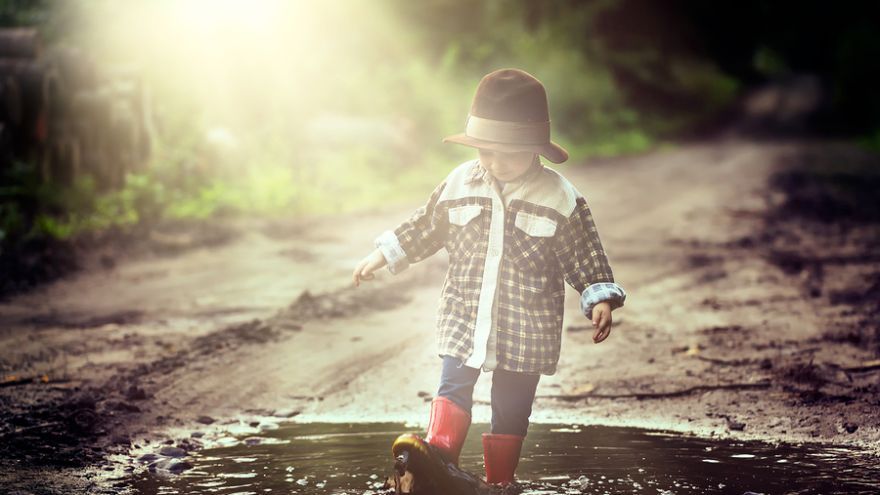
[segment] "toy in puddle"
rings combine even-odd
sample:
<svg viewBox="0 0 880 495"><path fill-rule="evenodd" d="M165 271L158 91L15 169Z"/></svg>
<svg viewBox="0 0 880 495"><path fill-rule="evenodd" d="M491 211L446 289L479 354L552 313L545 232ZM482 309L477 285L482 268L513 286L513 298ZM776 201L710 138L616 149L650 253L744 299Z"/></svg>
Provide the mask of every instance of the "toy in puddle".
<svg viewBox="0 0 880 495"><path fill-rule="evenodd" d="M386 481L386 488L393 489L395 494L432 495L512 495L520 493L519 487L515 482L504 486L488 484L477 476L458 467L456 462L447 458L440 449L414 434L403 434L396 439L392 446L392 454L394 458L394 476Z"/></svg>

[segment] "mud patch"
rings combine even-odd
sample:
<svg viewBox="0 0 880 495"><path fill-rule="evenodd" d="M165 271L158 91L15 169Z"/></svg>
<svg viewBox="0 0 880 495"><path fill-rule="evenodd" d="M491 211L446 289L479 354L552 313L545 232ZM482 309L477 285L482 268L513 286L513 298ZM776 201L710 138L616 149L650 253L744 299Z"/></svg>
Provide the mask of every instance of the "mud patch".
<svg viewBox="0 0 880 495"><path fill-rule="evenodd" d="M194 248L214 246L228 242L238 234L238 229L226 222L216 222L169 220L155 226L115 227L99 232L89 232L70 239L62 240L46 238L32 239L12 245L0 245L0 301L13 295L28 291L83 269L113 269L120 258L130 259L145 256L159 256L175 255Z"/></svg>
<svg viewBox="0 0 880 495"><path fill-rule="evenodd" d="M26 291L38 286L58 279L79 269L81 265L78 256L71 243L53 239L34 239L11 246L0 246L0 301L14 294Z"/></svg>
<svg viewBox="0 0 880 495"><path fill-rule="evenodd" d="M8 397L0 397L0 435L4 460L2 464L12 463L15 467L33 466L80 467L91 465L103 459L107 452L107 444L99 445L98 438L112 428L112 419L107 408L113 408L112 402L99 407L97 399L99 395L95 389L69 389L48 388L40 391L31 401L22 402Z"/></svg>
<svg viewBox="0 0 880 495"><path fill-rule="evenodd" d="M696 329L697 339L677 345L676 363L686 376L719 377L744 382L761 379L768 384L763 400L755 397L755 411L742 409L739 397L707 394L706 398L722 397L707 408L716 417L734 417L728 411L739 409L737 424L741 423L786 433L797 430L813 438L833 439L862 435L869 441L877 436L880 364L880 218L880 157L843 144L805 143L782 151L763 188L755 188L753 198L744 200L746 216L733 204L728 212L731 225L745 235L714 241L703 239L676 239L670 243L682 253L682 264L700 298L696 311L707 321L717 324ZM768 410L785 418L777 421L768 417ZM735 430L728 421L727 430Z"/></svg>
<svg viewBox="0 0 880 495"><path fill-rule="evenodd" d="M404 291L384 290L379 298L375 291L359 291L354 288L347 288L342 290L326 294L314 295L308 291L304 291L289 307L287 311L278 316L285 318L317 319L347 317L367 311L379 311L392 309L408 302L409 298Z"/></svg>
<svg viewBox="0 0 880 495"><path fill-rule="evenodd" d="M880 156L855 150L844 151L833 148L816 148L803 151L790 158L786 166L770 179L770 192L780 197L776 207L767 211L761 236L775 244L790 244L789 248L769 251L768 260L787 274L799 276L806 291L812 297L824 296L816 303L848 307L847 315L858 317L855 321L835 322L823 337L831 342L844 342L880 356L880 254L877 250L880 240Z"/></svg>
<svg viewBox="0 0 880 495"><path fill-rule="evenodd" d="M94 328L106 325L124 325L133 324L139 322L144 315L143 311L135 310L128 310L105 315L84 315L74 314L66 315L54 313L36 316L25 319L17 323L22 324L36 328L45 328L49 327L62 328Z"/></svg>
<svg viewBox="0 0 880 495"><path fill-rule="evenodd" d="M790 159L791 167L777 173L770 179L770 188L784 194L784 199L772 213L776 218L790 220L798 219L826 224L856 225L866 223L880 223L880 178L880 171L870 155L857 156L851 152L845 156L826 152L804 152ZM847 169L841 172L841 164Z"/></svg>
<svg viewBox="0 0 880 495"><path fill-rule="evenodd" d="M293 246L284 249L280 251L282 255L298 261L305 262L312 262L318 259L318 256L312 251L306 248Z"/></svg>

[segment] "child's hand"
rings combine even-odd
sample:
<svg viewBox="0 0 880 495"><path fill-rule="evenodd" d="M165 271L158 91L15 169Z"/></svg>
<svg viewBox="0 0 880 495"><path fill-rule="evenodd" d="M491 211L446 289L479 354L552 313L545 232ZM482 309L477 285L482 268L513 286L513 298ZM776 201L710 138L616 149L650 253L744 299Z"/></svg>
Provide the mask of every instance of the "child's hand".
<svg viewBox="0 0 880 495"><path fill-rule="evenodd" d="M609 336L612 324L612 313L610 303L606 302L600 302L593 307L592 316L592 321L593 325L596 329L593 338L594 343L599 343L603 341Z"/></svg>
<svg viewBox="0 0 880 495"><path fill-rule="evenodd" d="M354 270L352 277L353 283L357 288L362 280L371 280L376 276L372 273L386 265L386 261L380 250L376 249L366 257L360 261Z"/></svg>

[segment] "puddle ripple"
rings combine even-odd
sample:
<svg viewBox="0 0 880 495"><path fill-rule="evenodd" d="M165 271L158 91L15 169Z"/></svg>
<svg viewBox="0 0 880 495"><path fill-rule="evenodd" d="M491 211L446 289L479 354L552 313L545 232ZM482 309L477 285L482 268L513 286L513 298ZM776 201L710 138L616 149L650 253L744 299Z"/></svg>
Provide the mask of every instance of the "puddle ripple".
<svg viewBox="0 0 880 495"><path fill-rule="evenodd" d="M770 494L845 493L880 493L880 475L874 466L877 460L855 449L806 445L773 445L756 442L725 442L685 437L671 433L622 428L569 425L532 425L517 473L525 488L523 494L655 494L712 493L740 495L747 491ZM417 432L398 424L291 424L263 433L263 442L242 442L232 446L207 449L187 459L195 468L175 477L145 472L134 481L134 488L142 494L376 494L381 492L385 477L391 473L390 444L399 433ZM461 467L475 473L483 473L479 434L487 430L487 425L473 425L461 456Z"/></svg>

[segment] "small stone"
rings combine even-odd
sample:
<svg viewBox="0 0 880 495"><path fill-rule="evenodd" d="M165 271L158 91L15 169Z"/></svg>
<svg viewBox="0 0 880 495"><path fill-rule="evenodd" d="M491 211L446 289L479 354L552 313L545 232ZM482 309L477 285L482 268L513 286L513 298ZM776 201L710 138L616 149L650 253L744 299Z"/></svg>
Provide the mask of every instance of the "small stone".
<svg viewBox="0 0 880 495"><path fill-rule="evenodd" d="M208 416L204 415L197 417L196 421L199 423L207 425L213 424L215 421L214 419Z"/></svg>
<svg viewBox="0 0 880 495"><path fill-rule="evenodd" d="M177 443L177 447L185 451L189 451L194 450L200 445L200 441L195 443L188 439L184 439Z"/></svg>
<svg viewBox="0 0 880 495"><path fill-rule="evenodd" d="M133 385L129 387L126 393L126 399L131 400L144 400L148 398L148 394L142 388L135 386L137 385Z"/></svg>
<svg viewBox="0 0 880 495"><path fill-rule="evenodd" d="M182 460L174 460L169 463L166 469L170 472L175 473L179 473L193 468L193 465L186 461Z"/></svg>
<svg viewBox="0 0 880 495"><path fill-rule="evenodd" d="M112 408L117 411L134 413L135 412L140 412L141 410L140 408L134 405L127 402L120 401L118 402L110 403Z"/></svg>
<svg viewBox="0 0 880 495"><path fill-rule="evenodd" d="M174 474L178 474L182 472L193 468L192 464L186 461L178 459L168 459L159 461L153 467L151 464L151 471L160 470L169 472Z"/></svg>
<svg viewBox="0 0 880 495"><path fill-rule="evenodd" d="M130 445L131 441L129 437L125 435L115 435L112 439L112 443L118 445Z"/></svg>
<svg viewBox="0 0 880 495"><path fill-rule="evenodd" d="M159 453L164 456L169 457L182 457L186 456L186 451L182 448L170 446L167 446L160 449Z"/></svg>
<svg viewBox="0 0 880 495"><path fill-rule="evenodd" d="M731 419L727 418L727 425L729 430L738 431L742 431L745 429L746 425L744 422L738 421Z"/></svg>

